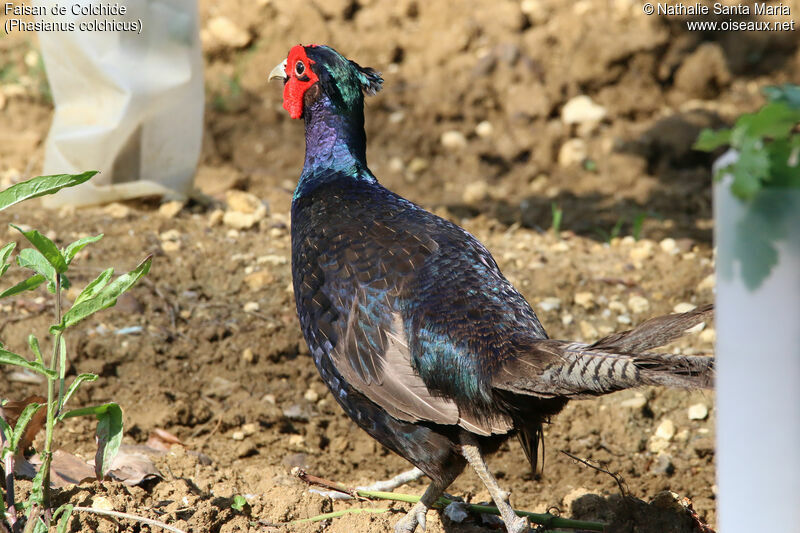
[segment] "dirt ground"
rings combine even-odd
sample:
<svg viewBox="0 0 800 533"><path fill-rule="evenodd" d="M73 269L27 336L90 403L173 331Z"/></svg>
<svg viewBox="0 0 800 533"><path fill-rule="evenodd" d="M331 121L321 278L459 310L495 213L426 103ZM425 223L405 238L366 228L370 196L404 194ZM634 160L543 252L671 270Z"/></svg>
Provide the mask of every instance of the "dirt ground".
<svg viewBox="0 0 800 533"><path fill-rule="evenodd" d="M407 504L332 502L312 493L291 473L294 466L353 487L386 478L410 467L359 430L341 411L318 376L302 339L291 293L289 207L304 148L302 125L281 110L281 88L267 83L266 75L296 43L328 43L360 63L383 71L386 88L366 104L370 167L386 186L465 227L487 245L505 274L532 303L551 337L591 340L657 315L714 301L710 157L689 149L701 127L722 125L760 105L762 86L800 80L798 33L686 32L683 18L646 17L637 1L474 0L469 7L445 1L334 0L326 2L200 1L207 91L204 142L196 183L215 203L189 203L177 214L151 200L76 210L43 211L24 206L3 213L0 218L52 232L60 245L88 234L105 233L105 239L79 255L72 281L79 288L108 266L127 271L150 252L156 255L150 275L114 307L70 333L71 375L92 370L101 378L78 392L76 406L115 400L124 408L126 444L142 445L156 428L171 432L185 444L153 457L162 477L131 488L119 482L87 483L59 491L58 500L150 516L188 532L270 531L278 524L340 509L391 507L391 514L353 514L320 523L288 526L295 531L387 532ZM570 404L547 428L544 472L533 476L516 441L506 444L489 462L517 508L609 522L611 531L697 531L664 490L690 500L702 521L715 525L714 393L644 389ZM0 38L0 179L4 186L39 173L52 107L33 38L17 33ZM3 303L0 338L11 350L24 351L31 330L44 337L51 313L44 289ZM230 190L246 191L265 200L269 212L250 229L234 229L223 213L232 211ZM72 420L57 433L57 447L92 459L94 422ZM151 531L148 526L75 513L69 531ZM598 120L567 124L561 115L566 103L583 94L606 112ZM476 532L497 528L472 516L460 525L431 511L427 531ZM465 472L448 492L474 503L490 500L476 475ZM713 353L714 328L712 324L672 347L687 353ZM2 396L15 399L43 392L41 384L23 383L4 368ZM652 505L623 500L615 478L571 459L562 450L619 475L630 495ZM563 209L560 236L553 235L551 204ZM218 17L228 18L240 33L213 32ZM241 512L231 507L236 494L248 500ZM421 481L400 490L421 495ZM4 242L20 238L12 231L0 230ZM12 268L3 285L22 279Z"/></svg>

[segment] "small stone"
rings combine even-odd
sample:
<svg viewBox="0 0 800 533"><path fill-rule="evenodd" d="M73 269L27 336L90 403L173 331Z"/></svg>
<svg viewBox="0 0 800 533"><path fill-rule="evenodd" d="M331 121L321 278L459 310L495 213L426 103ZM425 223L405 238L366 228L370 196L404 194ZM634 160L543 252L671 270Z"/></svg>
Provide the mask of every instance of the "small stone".
<svg viewBox="0 0 800 533"><path fill-rule="evenodd" d="M593 102L590 97L582 94L571 99L563 106L561 115L562 121L566 124L579 124L597 122L601 121L606 115L607 112L605 108Z"/></svg>
<svg viewBox="0 0 800 533"><path fill-rule="evenodd" d="M392 157L389 161L389 169L394 172L402 172L404 168L403 160L399 157Z"/></svg>
<svg viewBox="0 0 800 533"><path fill-rule="evenodd" d="M250 348L245 348L242 353L241 356L242 361L246 363L253 363L255 359L255 355L252 349Z"/></svg>
<svg viewBox="0 0 800 533"><path fill-rule="evenodd" d="M493 128L492 124L488 121L482 121L475 127L475 132L479 137L483 138L487 138L492 136L493 132Z"/></svg>
<svg viewBox="0 0 800 533"><path fill-rule="evenodd" d="M669 419L663 419L659 425L656 429L654 436L670 441L674 437L676 430L674 423Z"/></svg>
<svg viewBox="0 0 800 533"><path fill-rule="evenodd" d="M642 409L647 405L648 401L646 397L642 394L638 393L636 395L620 402L620 406L628 408L637 409Z"/></svg>
<svg viewBox="0 0 800 533"><path fill-rule="evenodd" d="M629 257L635 261L643 261L650 258L652 254L653 250L653 242L648 240L640 240L637 245L632 248L629 253Z"/></svg>
<svg viewBox="0 0 800 533"><path fill-rule="evenodd" d="M255 423L247 423L242 426L241 430L244 434L245 435L252 435L256 433L260 428L259 424Z"/></svg>
<svg viewBox="0 0 800 533"><path fill-rule="evenodd" d="M229 210L231 210L247 214L253 214L266 209L262 201L256 196L247 192L238 190L230 190L226 192L226 200Z"/></svg>
<svg viewBox="0 0 800 533"><path fill-rule="evenodd" d="M622 314L617 317L617 322L624 325L628 325L632 323L632 321L631 317L625 314Z"/></svg>
<svg viewBox="0 0 800 533"><path fill-rule="evenodd" d="M453 150L460 149L466 147L467 143L466 137L460 132L455 130L451 130L443 133L440 139L441 143L445 148Z"/></svg>
<svg viewBox="0 0 800 533"><path fill-rule="evenodd" d="M579 325L582 335L585 340L591 340L596 339L599 335L597 329L590 323L586 321L581 321Z"/></svg>
<svg viewBox="0 0 800 533"><path fill-rule="evenodd" d="M130 208L120 203L115 202L106 206L103 211L108 215L115 219L120 219L127 218L130 214Z"/></svg>
<svg viewBox="0 0 800 533"><path fill-rule="evenodd" d="M467 510L466 504L463 502L454 501L447 505L444 511L445 516L455 523L461 523L468 518L469 514Z"/></svg>
<svg viewBox="0 0 800 533"><path fill-rule="evenodd" d="M91 499L91 507L94 509L109 511L113 511L114 507L113 503L110 499L103 496L96 496Z"/></svg>
<svg viewBox="0 0 800 533"><path fill-rule="evenodd" d="M243 431L237 430L232 433L231 438L236 441L243 441L245 437L245 433Z"/></svg>
<svg viewBox="0 0 800 533"><path fill-rule="evenodd" d="M539 302L538 306L542 311L547 312L559 309L561 305L561 300L556 297L548 297Z"/></svg>
<svg viewBox="0 0 800 533"><path fill-rule="evenodd" d="M713 290L715 287L715 274L710 274L702 280L697 286L697 291L709 290Z"/></svg>
<svg viewBox="0 0 800 533"><path fill-rule="evenodd" d="M218 42L226 46L237 48L244 47L250 42L251 38L250 34L245 30L241 28L228 18L223 16L218 16L209 20L206 28L209 35Z"/></svg>
<svg viewBox="0 0 800 533"><path fill-rule="evenodd" d="M263 271L257 271L245 276L244 281L250 290L259 290L275 282L275 277L270 272L261 270Z"/></svg>
<svg viewBox="0 0 800 533"><path fill-rule="evenodd" d="M484 181L476 181L466 185L462 194L462 200L467 204L473 204L484 200L488 194L488 184Z"/></svg>
<svg viewBox="0 0 800 533"><path fill-rule="evenodd" d="M666 253L673 255L680 253L680 250L674 238L666 238L659 242L660 249Z"/></svg>
<svg viewBox="0 0 800 533"><path fill-rule="evenodd" d="M222 222L224 215L224 211L220 209L215 209L209 214L208 221L208 226L213 227L218 225Z"/></svg>
<svg viewBox="0 0 800 533"><path fill-rule="evenodd" d="M716 333L714 328L707 328L699 334L699 338L702 342L710 344L714 344L716 340Z"/></svg>
<svg viewBox="0 0 800 533"><path fill-rule="evenodd" d="M174 253L180 250L182 246L181 241L166 241L161 243L161 249L166 253Z"/></svg>
<svg viewBox="0 0 800 533"><path fill-rule="evenodd" d="M675 469L670 455L662 452L657 455L650 467L649 471L654 474L671 476L674 473Z"/></svg>
<svg viewBox="0 0 800 533"><path fill-rule="evenodd" d="M268 254L270 255L261 256L256 259L257 264L283 265L288 264L289 261L287 257L285 256L274 254Z"/></svg>
<svg viewBox="0 0 800 533"><path fill-rule="evenodd" d="M696 308L696 306L690 303L686 302L677 303L673 308L674 313L684 313L689 312Z"/></svg>
<svg viewBox="0 0 800 533"><path fill-rule="evenodd" d="M392 113L389 116L389 122L392 124L396 124L401 123L404 119L406 114L402 111L397 111Z"/></svg>
<svg viewBox="0 0 800 533"><path fill-rule="evenodd" d="M287 418L291 420L302 421L304 422L310 420L308 415L299 404L294 404L283 410L283 415Z"/></svg>
<svg viewBox="0 0 800 533"><path fill-rule="evenodd" d="M185 204L184 202L176 201L164 202L166 203L161 204L158 211L160 216L170 219L175 217L183 208Z"/></svg>
<svg viewBox="0 0 800 533"><path fill-rule="evenodd" d="M688 408L688 418L691 420L702 420L706 419L709 413L708 408L704 403L698 403L693 405Z"/></svg>
<svg viewBox="0 0 800 533"><path fill-rule="evenodd" d="M651 453L656 454L660 453L664 451L669 448L669 441L660 437L652 436L648 441L647 448Z"/></svg>
<svg viewBox="0 0 800 533"><path fill-rule="evenodd" d="M567 326L571 325L574 321L574 318L572 314L568 313L564 313L561 317L562 325Z"/></svg>
<svg viewBox="0 0 800 533"><path fill-rule="evenodd" d="M627 312L627 307L621 302L617 300L612 300L614 301L609 302L608 307L610 310L618 313L623 314Z"/></svg>
<svg viewBox="0 0 800 533"><path fill-rule="evenodd" d="M223 216L222 220L224 224L234 229L239 230L252 228L264 216L259 217L254 214L249 214L236 211L226 211Z"/></svg>
<svg viewBox="0 0 800 533"><path fill-rule="evenodd" d="M414 157L409 163L407 168L410 173L414 174L418 174L422 172L428 168L429 164L427 160L420 157Z"/></svg>
<svg viewBox="0 0 800 533"><path fill-rule="evenodd" d="M159 237L162 241L175 241L180 239L181 235L180 231L176 229L170 229L160 234Z"/></svg>
<svg viewBox="0 0 800 533"><path fill-rule="evenodd" d="M259 311L260 307L260 306L258 302L251 301L244 304L243 309L244 312L255 312Z"/></svg>
<svg viewBox="0 0 800 533"><path fill-rule="evenodd" d="M319 399L319 395L314 389L310 388L308 389L307 389L304 395L304 399L309 402L312 403L316 403Z"/></svg>
<svg viewBox="0 0 800 533"><path fill-rule="evenodd" d="M262 401L274 405L276 405L276 398L274 394L266 394L262 397Z"/></svg>
<svg viewBox="0 0 800 533"><path fill-rule="evenodd" d="M583 307L586 309L591 309L595 304L594 297L593 293L589 292L577 292L574 296L574 303Z"/></svg>
<svg viewBox="0 0 800 533"><path fill-rule="evenodd" d="M560 148L558 156L558 162L560 166L565 167L581 164L588 156L588 150L586 144L582 139L574 138L566 141Z"/></svg>
<svg viewBox="0 0 800 533"><path fill-rule="evenodd" d="M295 434L290 436L288 440L288 444L291 446L297 447L302 446L305 442L305 437L302 435Z"/></svg>
<svg viewBox="0 0 800 533"><path fill-rule="evenodd" d="M650 308L650 304L648 300L640 295L634 295L629 298L628 303L628 308L634 313L642 313L646 311Z"/></svg>
<svg viewBox="0 0 800 533"><path fill-rule="evenodd" d="M575 501L584 496L591 493L589 490L583 487L579 487L574 489L565 495L562 500L563 508L566 509L572 509L572 506Z"/></svg>

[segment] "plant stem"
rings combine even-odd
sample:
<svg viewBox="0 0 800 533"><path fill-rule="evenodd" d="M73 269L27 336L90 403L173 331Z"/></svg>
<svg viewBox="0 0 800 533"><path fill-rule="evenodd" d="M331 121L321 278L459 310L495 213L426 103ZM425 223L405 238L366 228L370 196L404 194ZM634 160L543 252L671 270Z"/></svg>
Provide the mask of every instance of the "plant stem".
<svg viewBox="0 0 800 533"><path fill-rule="evenodd" d="M128 519L136 521L153 526L156 526L173 533L185 533L184 531L156 520L136 515L110 510L104 510L86 507L75 506L72 511L76 511L90 513Z"/></svg>
<svg viewBox="0 0 800 533"><path fill-rule="evenodd" d="M15 505L14 462L13 454L9 452L4 459L4 468L6 492L6 499L8 510L8 521L12 531L14 531L17 520L17 515ZM5 436L0 430L0 450L4 449L7 443Z"/></svg>
<svg viewBox="0 0 800 533"><path fill-rule="evenodd" d="M351 508L343 510L327 513L308 518L291 521L289 524L294 524L318 522L343 516L349 514L361 514L365 513L380 514L388 512L390 509L382 508Z"/></svg>
<svg viewBox="0 0 800 533"><path fill-rule="evenodd" d="M55 397L55 378L47 377L47 411L45 445L42 458L42 463L40 468L44 470L42 485L43 502L42 503L48 517L50 514L50 467L52 456L52 450L53 432L55 420L55 410L58 404ZM55 295L55 312L56 324L61 323L61 275L56 272ZM62 333L59 331L54 338L53 350L50 365L50 370L56 371L57 364L59 359L58 354L60 346Z"/></svg>

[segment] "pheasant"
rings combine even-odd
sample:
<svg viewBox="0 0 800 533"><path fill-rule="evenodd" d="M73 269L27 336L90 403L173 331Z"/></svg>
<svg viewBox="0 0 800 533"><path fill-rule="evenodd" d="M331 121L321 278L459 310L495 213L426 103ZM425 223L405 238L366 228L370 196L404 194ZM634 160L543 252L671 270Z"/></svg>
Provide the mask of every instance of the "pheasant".
<svg viewBox="0 0 800 533"><path fill-rule="evenodd" d="M383 187L367 166L363 97L380 91L383 81L378 71L360 66L327 46L297 45L268 77L284 81L283 106L293 119L304 119L306 146L304 166L293 196L291 210L292 267L294 295L303 334L320 375L341 407L369 435L420 469L432 481L419 502L396 524L395 533L412 533L419 524L424 529L426 512L469 463L489 491L509 533L527 530L527 520L514 514L507 492L501 489L484 459L509 438L516 435L534 469L544 424L570 401L650 384L689 389L711 387L713 379L712 357L659 354L651 351L683 335L689 329L712 316L711 305L690 312L654 318L629 331L613 334L592 344L549 339L531 306L503 275L489 251L468 232Z"/></svg>

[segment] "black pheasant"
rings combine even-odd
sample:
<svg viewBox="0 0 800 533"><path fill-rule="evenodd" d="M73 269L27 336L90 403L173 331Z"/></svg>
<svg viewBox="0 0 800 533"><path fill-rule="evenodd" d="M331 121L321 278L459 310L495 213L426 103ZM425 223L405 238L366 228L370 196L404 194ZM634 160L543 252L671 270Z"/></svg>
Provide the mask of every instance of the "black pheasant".
<svg viewBox="0 0 800 533"><path fill-rule="evenodd" d="M383 81L378 72L355 64L327 46L293 46L287 59L269 74L284 81L284 107L292 117L305 119L306 159L292 202L292 265L296 305L305 338L321 375L342 408L363 430L422 470L432 481L421 500L396 526L395 532L411 532L424 523L426 511L469 463L487 487L510 533L525 530L527 521L514 515L505 492L501 490L483 459L513 434L518 436L534 468L543 424L570 400L650 384L687 388L711 386L713 367L711 358L656 354L649 351L682 335L687 329L711 317L710 305L687 313L654 318L631 331L615 334L592 344L549 339L530 305L503 276L491 255L470 233L382 187L366 164L363 97L379 90Z"/></svg>

